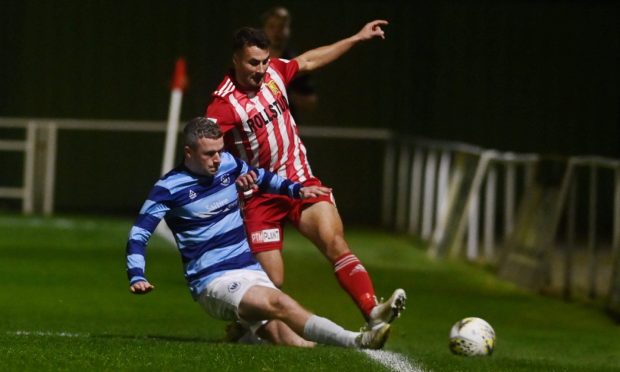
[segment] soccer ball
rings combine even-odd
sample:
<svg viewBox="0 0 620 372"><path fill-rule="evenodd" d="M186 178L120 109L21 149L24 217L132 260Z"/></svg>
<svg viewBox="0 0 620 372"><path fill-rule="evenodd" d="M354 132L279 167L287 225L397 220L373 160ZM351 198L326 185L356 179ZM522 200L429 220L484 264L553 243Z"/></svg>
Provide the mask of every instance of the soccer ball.
<svg viewBox="0 0 620 372"><path fill-rule="evenodd" d="M491 355L494 349L496 336L494 331L490 324L481 318L473 317L469 317L461 320L454 324L450 332L449 341L449 345L450 349L454 354L466 356L478 356Z"/></svg>

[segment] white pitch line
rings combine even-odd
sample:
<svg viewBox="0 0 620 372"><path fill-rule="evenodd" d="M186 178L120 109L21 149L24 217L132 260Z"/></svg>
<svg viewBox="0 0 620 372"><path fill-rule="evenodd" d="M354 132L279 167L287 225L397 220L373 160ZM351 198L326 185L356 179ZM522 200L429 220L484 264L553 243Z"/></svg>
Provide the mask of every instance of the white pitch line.
<svg viewBox="0 0 620 372"><path fill-rule="evenodd" d="M90 334L76 333L65 332L33 331L23 331L20 330L12 332L6 332L7 335L24 336L45 336L66 337L75 338L86 337L90 337Z"/></svg>
<svg viewBox="0 0 620 372"><path fill-rule="evenodd" d="M391 370L398 372L425 372L425 370L411 363L408 358L398 353L388 351L378 350L362 350L368 357Z"/></svg>

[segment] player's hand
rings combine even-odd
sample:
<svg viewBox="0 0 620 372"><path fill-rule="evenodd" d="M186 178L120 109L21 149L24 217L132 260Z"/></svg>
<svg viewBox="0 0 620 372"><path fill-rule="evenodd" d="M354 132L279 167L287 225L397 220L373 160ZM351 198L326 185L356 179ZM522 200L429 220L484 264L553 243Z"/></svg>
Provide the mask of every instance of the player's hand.
<svg viewBox="0 0 620 372"><path fill-rule="evenodd" d="M152 285L147 281L140 281L133 283L130 287L130 291L134 294L144 294L148 293L154 289L155 287Z"/></svg>
<svg viewBox="0 0 620 372"><path fill-rule="evenodd" d="M374 21L367 23L357 34L360 40L368 40L373 38L378 37L385 40L385 33L381 27L389 24L388 20L374 20Z"/></svg>
<svg viewBox="0 0 620 372"><path fill-rule="evenodd" d="M247 191L257 187L256 185L257 177L256 173L252 170L247 173L239 176L236 181L237 188L242 191Z"/></svg>
<svg viewBox="0 0 620 372"><path fill-rule="evenodd" d="M300 195L302 199L312 198L314 197L325 196L329 195L331 193L332 189L327 187L321 186L309 186L307 187L302 187L300 190Z"/></svg>

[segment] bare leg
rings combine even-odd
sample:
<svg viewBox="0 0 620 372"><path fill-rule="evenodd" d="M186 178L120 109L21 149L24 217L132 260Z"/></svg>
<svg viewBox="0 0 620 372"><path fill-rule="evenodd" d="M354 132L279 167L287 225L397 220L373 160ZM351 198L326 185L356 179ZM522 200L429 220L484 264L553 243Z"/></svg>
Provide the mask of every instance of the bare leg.
<svg viewBox="0 0 620 372"><path fill-rule="evenodd" d="M311 205L302 212L298 228L300 232L315 244L323 254L333 265L335 274L341 286L351 297L367 320L371 319L371 311L377 304L372 280L362 263L350 250L344 237L343 224L336 208L333 204L324 201Z"/></svg>
<svg viewBox="0 0 620 372"><path fill-rule="evenodd" d="M266 319L270 320L277 319L283 322L298 335L303 335L304 325L312 314L303 308L289 296L279 291L272 288L261 286L253 286L245 294L239 306L238 314L241 318L250 321Z"/></svg>
<svg viewBox="0 0 620 372"><path fill-rule="evenodd" d="M324 201L311 205L302 212L299 224L299 230L303 235L314 243L328 260L332 262L344 254L350 252L348 245L344 238L343 226L342 221L334 205Z"/></svg>
<svg viewBox="0 0 620 372"><path fill-rule="evenodd" d="M260 328L256 332L258 336L271 342L275 345L286 345L300 347L314 347L315 343L304 339L292 330L283 322L279 320L271 320L264 326Z"/></svg>
<svg viewBox="0 0 620 372"><path fill-rule="evenodd" d="M276 287L281 288L283 284L284 278L284 265L282 256L280 250L271 250L269 251L260 252L255 254L255 257L259 262L269 277Z"/></svg>
<svg viewBox="0 0 620 372"><path fill-rule="evenodd" d="M275 289L261 286L253 286L246 292L239 306L239 316L248 321L254 321L264 319L279 319L298 335L310 340L328 344L349 347L359 347L357 339L360 333L348 331L325 318L315 316L302 307L289 296ZM272 343L279 340L268 338L275 335L270 332L265 335Z"/></svg>

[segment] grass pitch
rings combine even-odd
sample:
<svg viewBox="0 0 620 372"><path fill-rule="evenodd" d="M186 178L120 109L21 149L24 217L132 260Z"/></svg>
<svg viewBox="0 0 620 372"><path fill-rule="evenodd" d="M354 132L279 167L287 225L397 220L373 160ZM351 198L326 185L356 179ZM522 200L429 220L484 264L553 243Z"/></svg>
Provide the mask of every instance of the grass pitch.
<svg viewBox="0 0 620 372"><path fill-rule="evenodd" d="M147 274L156 288L150 295L136 296L129 294L124 269L124 245L132 221L94 218L31 218L0 214L0 369L5 370L111 370L338 371L342 370L377 371L388 369L360 352L333 347L320 347L310 350L282 347L234 345L221 342L225 323L211 319L191 299L185 285L178 253L158 237L152 239L147 256ZM463 263L428 260L424 251L405 238L381 232L353 230L347 232L348 241L372 275L378 295L388 296L395 287L406 288L409 298L407 310L394 324L386 349L408 359L412 367L430 371L589 371L620 370L620 327L609 319L596 306L563 302L529 293L496 279L491 273ZM316 249L291 229L285 235L286 284L284 289L306 307L351 329L362 326L362 318L350 299L339 287L329 266ZM454 356L448 350L447 334L453 323L466 316L483 317L494 327L498 337L495 353L492 357L470 358Z"/></svg>

